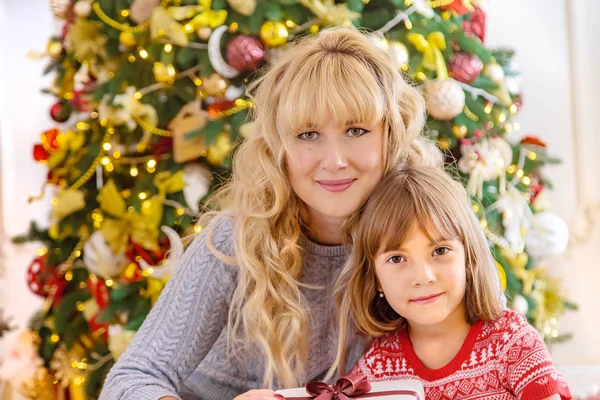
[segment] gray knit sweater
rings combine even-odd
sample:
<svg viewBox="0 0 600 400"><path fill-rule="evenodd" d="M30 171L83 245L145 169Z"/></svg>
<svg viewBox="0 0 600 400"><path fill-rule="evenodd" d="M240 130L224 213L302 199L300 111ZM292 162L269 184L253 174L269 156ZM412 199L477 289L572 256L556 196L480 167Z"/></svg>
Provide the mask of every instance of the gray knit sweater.
<svg viewBox="0 0 600 400"><path fill-rule="evenodd" d="M243 392L261 387L262 369L259 361L250 358L226 357L227 336L226 328L229 303L237 283L237 268L223 263L212 254L205 244L206 234L202 233L191 244L156 304L131 343L107 376L100 400L156 400L167 395L182 399L229 400ZM303 282L323 286L326 290L302 289L311 310L312 320L310 327L310 355L306 371L308 380L321 379L333 361L337 345L337 337L334 331L334 306L332 290L336 275L347 258L343 246L324 246L316 244L303 237L301 241L304 273ZM211 237L216 248L227 255L234 255L232 220L220 218ZM349 366L357 359L363 349L361 341L356 341L349 351Z"/></svg>

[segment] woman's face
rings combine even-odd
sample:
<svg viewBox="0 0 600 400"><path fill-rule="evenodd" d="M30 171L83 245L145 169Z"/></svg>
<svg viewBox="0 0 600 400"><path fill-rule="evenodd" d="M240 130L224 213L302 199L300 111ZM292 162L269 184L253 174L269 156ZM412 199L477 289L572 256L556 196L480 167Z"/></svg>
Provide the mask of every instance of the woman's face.
<svg viewBox="0 0 600 400"><path fill-rule="evenodd" d="M376 185L381 179L384 172L383 141L383 127L381 122L339 126L332 117L327 125L298 133L292 140L290 150L286 157L287 168L292 188L298 196L307 206L311 218L342 221L359 209L369 196Z"/></svg>

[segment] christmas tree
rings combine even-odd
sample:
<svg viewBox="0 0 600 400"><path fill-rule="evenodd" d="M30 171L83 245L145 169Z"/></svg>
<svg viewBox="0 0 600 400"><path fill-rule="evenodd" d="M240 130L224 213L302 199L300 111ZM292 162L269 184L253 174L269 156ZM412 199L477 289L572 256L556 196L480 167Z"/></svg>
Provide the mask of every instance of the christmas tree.
<svg viewBox="0 0 600 400"><path fill-rule="evenodd" d="M560 253L566 245L566 225L548 210L546 191L549 186L540 167L557 161L550 157L542 139L519 135L515 117L521 106L521 96L510 50L491 51L485 47L485 14L478 1L470 0L166 0L50 0L54 15L63 20L63 30L47 42L48 72L56 76L47 92L58 100L49 112L57 124L41 134L41 143L33 148L33 158L48 165L48 179L44 187L53 190L51 227L31 226L29 233L15 240L43 242L27 272L29 290L45 298L45 307L32 319L30 328L41 360L40 372L19 388L31 398L52 398L67 389L73 398L96 398L106 374L141 325L164 286L184 247L180 238L202 230L194 223L207 196L229 175L233 144L253 134L252 122L246 118L253 103L246 97L244 86L261 74L261 68L276 61L295 37L314 34L331 25L359 26L374 33L373 40L410 81L422 88L429 113L427 135L446 153L448 165L464 182L497 261L498 270L512 308L526 315L548 342L564 339L553 326L565 309L574 307L562 296L556 280L546 274L541 256Z"/></svg>

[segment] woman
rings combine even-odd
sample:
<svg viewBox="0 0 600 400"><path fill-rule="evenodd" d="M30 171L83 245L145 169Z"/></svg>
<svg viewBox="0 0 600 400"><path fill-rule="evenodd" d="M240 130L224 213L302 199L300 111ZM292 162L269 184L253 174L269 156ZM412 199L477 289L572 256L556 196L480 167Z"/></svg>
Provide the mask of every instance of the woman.
<svg viewBox="0 0 600 400"><path fill-rule="evenodd" d="M255 134L241 145L235 156L232 178L211 201L218 211L203 215L202 224L207 228L194 240L158 301L127 350L120 358L107 377L100 399L169 399L178 398L227 399L274 399L274 391L255 389L293 387L324 376L336 356L337 336L331 323L334 306L332 295L335 276L347 258L342 236L346 221L358 210L387 171L397 164L420 158L418 142L424 121L424 101L418 91L405 82L388 57L364 35L352 29L333 28L299 42L250 89L255 105ZM355 339L348 350L348 363L354 363L364 348Z"/></svg>

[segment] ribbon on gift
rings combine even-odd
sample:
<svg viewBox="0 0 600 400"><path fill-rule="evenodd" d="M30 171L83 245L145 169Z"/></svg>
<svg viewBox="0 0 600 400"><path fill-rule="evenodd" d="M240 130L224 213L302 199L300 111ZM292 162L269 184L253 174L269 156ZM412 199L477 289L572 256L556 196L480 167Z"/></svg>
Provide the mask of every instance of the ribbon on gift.
<svg viewBox="0 0 600 400"><path fill-rule="evenodd" d="M309 395L308 397L286 397L286 400L304 400L308 399L321 400L347 400L363 398L382 397L396 395L404 395L411 396L418 400L420 399L417 392L410 390L393 390L378 392L371 392L371 386L366 376L362 374L351 374L341 378L333 385L329 385L323 382L309 382L306 386L306 390Z"/></svg>

